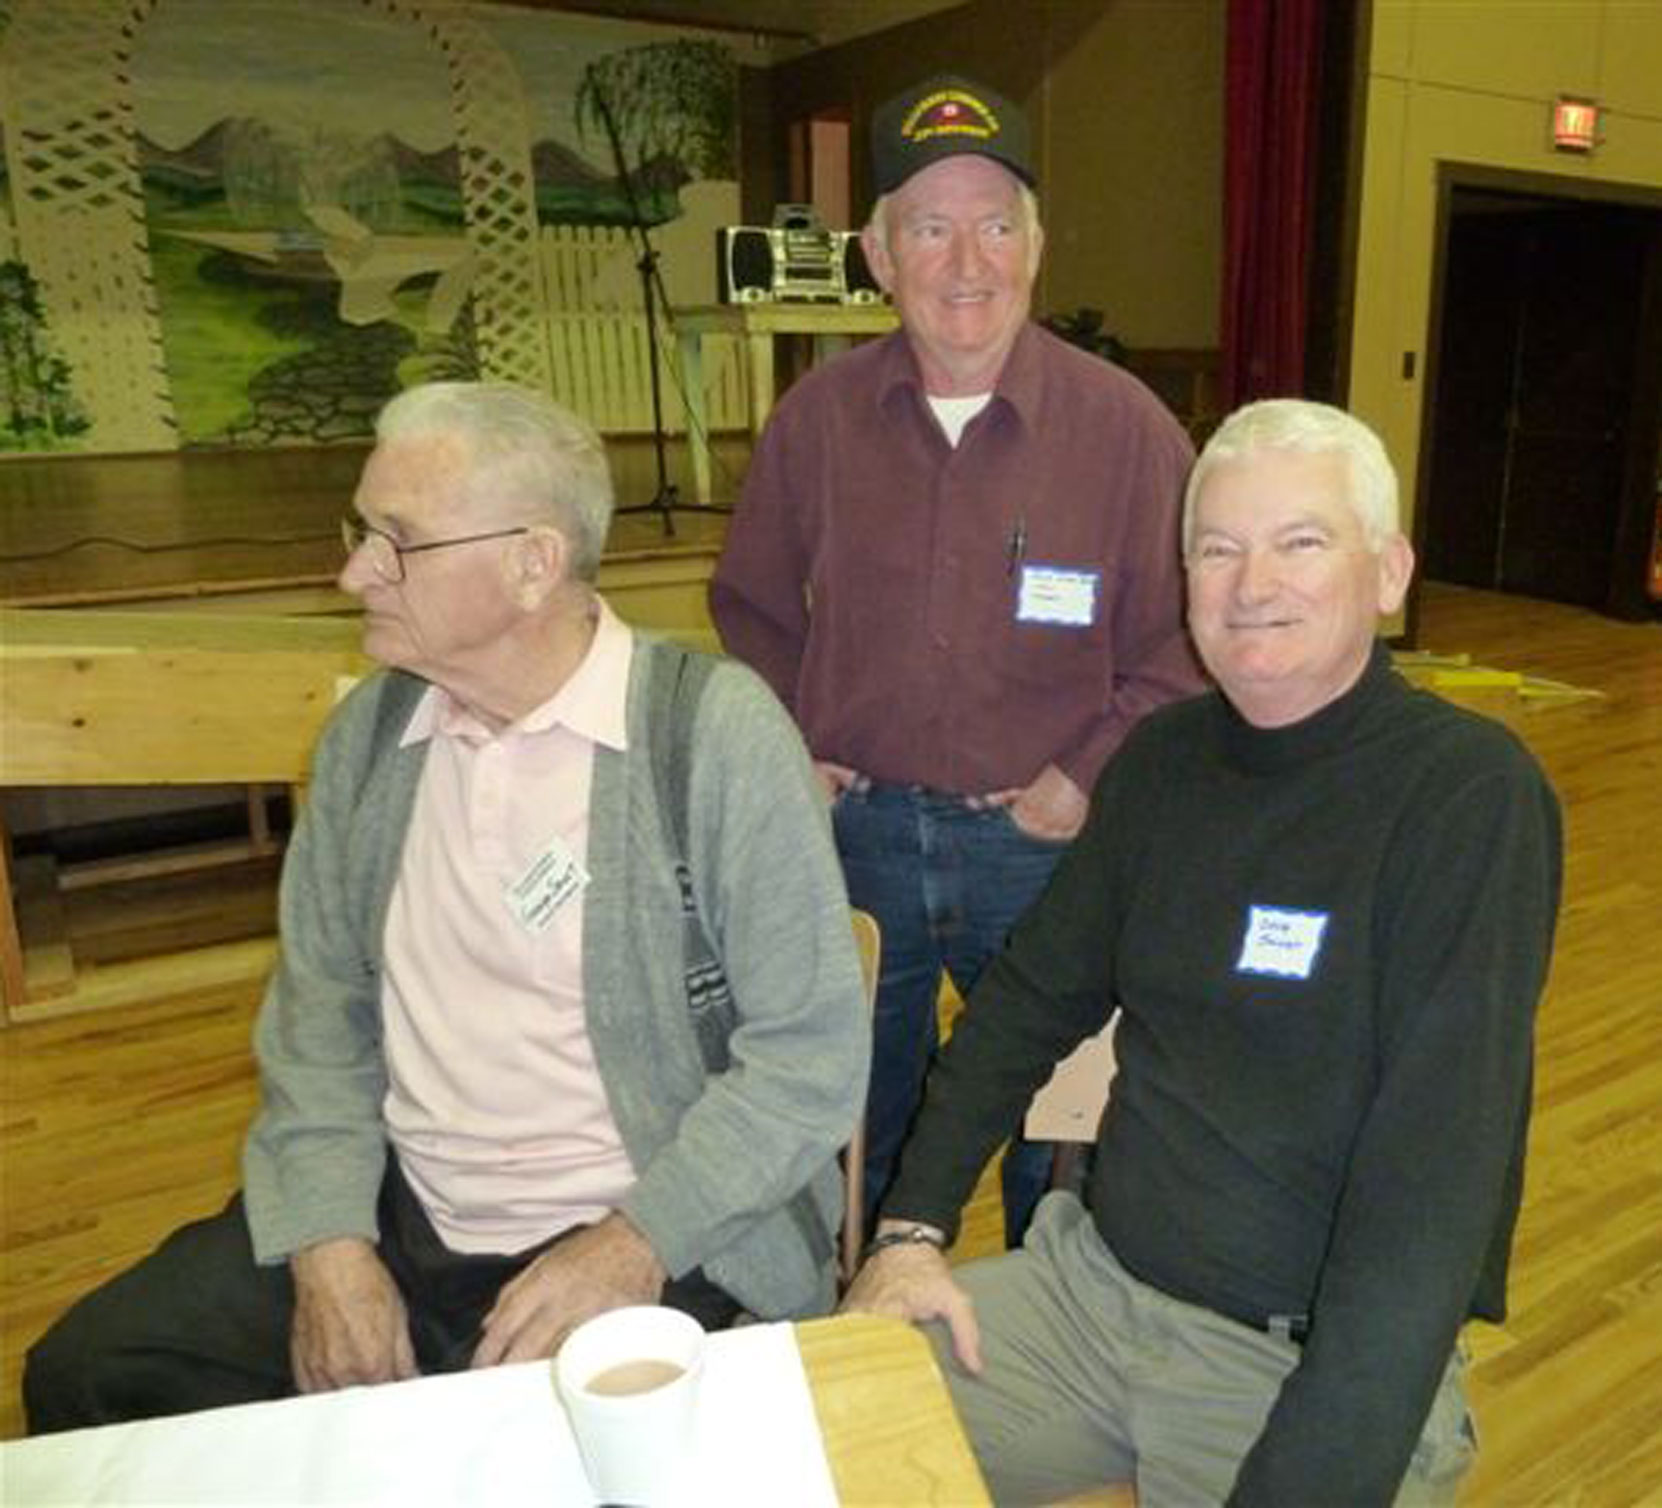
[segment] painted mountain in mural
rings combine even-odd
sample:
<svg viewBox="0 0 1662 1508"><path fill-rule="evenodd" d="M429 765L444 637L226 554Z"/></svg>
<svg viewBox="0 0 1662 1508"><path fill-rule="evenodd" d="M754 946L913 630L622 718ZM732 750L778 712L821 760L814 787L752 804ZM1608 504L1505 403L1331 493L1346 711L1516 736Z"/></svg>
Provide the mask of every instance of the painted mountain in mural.
<svg viewBox="0 0 1662 1508"><path fill-rule="evenodd" d="M154 180L168 185L182 193L201 195L217 192L224 153L224 138L238 123L221 120L183 148L175 150L159 145L141 134L136 138L137 158L141 175L147 183Z"/></svg>
<svg viewBox="0 0 1662 1508"><path fill-rule="evenodd" d="M338 206L374 230L415 232L463 223L460 157L455 145L427 153L386 132L369 139L316 131L303 138L248 116L220 120L182 147L168 148L140 135L137 142L139 166L152 216L159 224L302 230L308 222L301 205L321 203ZM618 223L628 218L628 199L615 175L598 170L564 143L548 138L534 144L531 154L539 220L545 223ZM676 194L693 176L677 158L661 153L633 171L634 195L649 223L658 223L677 214Z"/></svg>

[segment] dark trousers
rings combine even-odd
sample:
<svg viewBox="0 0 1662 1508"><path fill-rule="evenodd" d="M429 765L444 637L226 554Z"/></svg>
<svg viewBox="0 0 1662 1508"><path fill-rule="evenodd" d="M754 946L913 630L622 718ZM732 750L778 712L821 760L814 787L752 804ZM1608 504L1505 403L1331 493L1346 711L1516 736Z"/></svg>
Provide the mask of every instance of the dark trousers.
<svg viewBox="0 0 1662 1508"><path fill-rule="evenodd" d="M1000 951L1014 922L1040 897L1066 845L1041 841L1023 834L1004 809L978 809L959 797L908 787L878 784L842 793L833 807L834 828L851 904L876 916L882 936L881 970L875 1007L873 1053L866 1114L865 1192L868 1227L875 1219L922 1097L924 1081L938 1044L937 1003L943 971L966 998L985 965ZM1019 1125L1012 1128L1001 1178L1007 1246L1016 1248L1049 1179L1053 1146L1024 1139Z"/></svg>
<svg viewBox="0 0 1662 1508"><path fill-rule="evenodd" d="M294 1298L288 1266L255 1264L240 1193L217 1215L179 1229L144 1260L85 1297L63 1315L27 1355L22 1392L31 1435L290 1396L296 1392L288 1350ZM445 1247L392 1159L379 1199L380 1253L405 1299L417 1365L423 1373L464 1370L478 1342L482 1323L501 1287L550 1246L553 1241L507 1256L458 1254ZM738 1303L696 1271L666 1284L660 1302L692 1314L708 1329L726 1328L738 1314Z"/></svg>

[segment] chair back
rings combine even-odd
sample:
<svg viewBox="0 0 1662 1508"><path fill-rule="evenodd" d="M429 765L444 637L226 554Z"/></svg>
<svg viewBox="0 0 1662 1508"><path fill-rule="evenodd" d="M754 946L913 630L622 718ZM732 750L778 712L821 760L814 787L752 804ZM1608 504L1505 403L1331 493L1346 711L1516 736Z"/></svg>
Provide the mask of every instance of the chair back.
<svg viewBox="0 0 1662 1508"><path fill-rule="evenodd" d="M1024 1118L1024 1133L1030 1140L1091 1144L1095 1142L1117 1068L1114 1041L1118 1020L1117 1013L1106 1027L1079 1045L1070 1055L1059 1062L1047 1082L1035 1093Z"/></svg>
<svg viewBox="0 0 1662 1508"><path fill-rule="evenodd" d="M850 1283L860 1264L865 1220L863 1176L866 1134L863 1108L845 1152L845 1203L840 1248L841 1279L844 1284ZM881 960L881 933L876 919L865 911L854 909L851 913L851 922L859 956L868 1013L874 1011Z"/></svg>

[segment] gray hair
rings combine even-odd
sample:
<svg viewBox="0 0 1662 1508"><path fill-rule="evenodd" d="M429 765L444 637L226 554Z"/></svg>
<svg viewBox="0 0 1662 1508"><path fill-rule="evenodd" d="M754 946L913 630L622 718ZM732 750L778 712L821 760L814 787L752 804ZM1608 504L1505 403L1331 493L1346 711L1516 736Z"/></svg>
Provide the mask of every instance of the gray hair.
<svg viewBox="0 0 1662 1508"><path fill-rule="evenodd" d="M1018 190L1022 228L1030 237L1030 272L1036 273L1042 229L1038 199L1032 188L1011 174L1011 178ZM890 248L890 231L889 220L890 204L898 189L877 197L869 214L867 225L869 232L886 248Z"/></svg>
<svg viewBox="0 0 1662 1508"><path fill-rule="evenodd" d="M1346 499L1362 526L1368 550L1376 552L1399 530L1398 484L1395 470L1376 432L1343 409L1303 399L1269 399L1247 404L1229 415L1206 443L1190 473L1184 499L1181 537L1185 555L1190 550L1196 503L1205 480L1218 465L1266 450L1290 451L1309 455L1338 454L1346 461L1350 484Z"/></svg>
<svg viewBox="0 0 1662 1508"><path fill-rule="evenodd" d="M573 578L591 582L597 573L609 529L614 503L613 485L602 442L589 424L545 395L517 385L495 382L434 382L409 388L388 402L375 420L379 440L442 434L459 438L466 447L465 500L511 522L550 524L564 536L571 550Z"/></svg>

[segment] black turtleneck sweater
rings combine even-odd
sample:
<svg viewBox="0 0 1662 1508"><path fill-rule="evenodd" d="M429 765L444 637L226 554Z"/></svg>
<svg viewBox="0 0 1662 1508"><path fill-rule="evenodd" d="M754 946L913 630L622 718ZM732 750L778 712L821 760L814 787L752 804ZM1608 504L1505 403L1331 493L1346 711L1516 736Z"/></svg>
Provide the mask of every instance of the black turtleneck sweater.
<svg viewBox="0 0 1662 1508"><path fill-rule="evenodd" d="M953 1229L982 1166L1055 1062L1120 1009L1115 1080L1088 1197L1100 1233L1128 1271L1168 1294L1253 1323L1273 1314L1308 1314L1311 1334L1237 1480L1231 1503L1388 1504L1398 1487L1463 1320L1503 1318L1507 1261L1519 1200L1530 1093L1533 1016L1547 971L1560 888L1561 838L1557 801L1530 755L1505 728L1405 685L1381 644L1354 688L1303 722L1271 731L1250 726L1216 693L1159 710L1140 723L1098 781L1085 827L1003 954L985 971L931 1079L924 1109L884 1211Z"/></svg>

